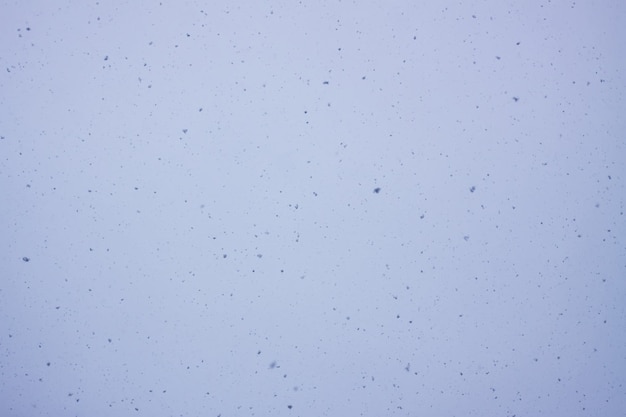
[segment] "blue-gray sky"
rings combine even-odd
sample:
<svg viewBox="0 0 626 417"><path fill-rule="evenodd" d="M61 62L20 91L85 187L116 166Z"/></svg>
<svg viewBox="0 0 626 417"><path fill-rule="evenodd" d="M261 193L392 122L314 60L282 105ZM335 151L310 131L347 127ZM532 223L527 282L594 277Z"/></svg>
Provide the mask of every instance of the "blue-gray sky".
<svg viewBox="0 0 626 417"><path fill-rule="evenodd" d="M162 2L3 1L0 11L0 223L0 416L116 415L299 416L377 415L518 416L617 416L626 408L626 125L624 96L626 81L626 6L619 1L437 2L381 1L257 2Z"/></svg>

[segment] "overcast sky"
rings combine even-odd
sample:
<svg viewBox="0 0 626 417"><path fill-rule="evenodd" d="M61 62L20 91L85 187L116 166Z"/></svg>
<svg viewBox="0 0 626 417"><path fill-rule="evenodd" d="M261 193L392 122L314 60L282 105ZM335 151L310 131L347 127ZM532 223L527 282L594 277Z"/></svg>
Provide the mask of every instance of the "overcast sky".
<svg viewBox="0 0 626 417"><path fill-rule="evenodd" d="M626 410L626 72L626 5L620 1L275 1L211 2L189 1L2 1L0 4L0 338L0 416L44 416L618 416Z"/></svg>

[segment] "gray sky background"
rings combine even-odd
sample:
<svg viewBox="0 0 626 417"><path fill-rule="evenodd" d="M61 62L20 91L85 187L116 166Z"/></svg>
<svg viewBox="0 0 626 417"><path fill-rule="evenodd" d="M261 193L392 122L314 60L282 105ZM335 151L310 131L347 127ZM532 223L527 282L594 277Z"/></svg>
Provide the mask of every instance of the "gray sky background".
<svg viewBox="0 0 626 417"><path fill-rule="evenodd" d="M163 2L2 1L0 13L0 217L0 416L116 415L220 416L417 416L618 416L626 410L626 163L625 73L626 5L621 1L434 2L384 1L252 2Z"/></svg>

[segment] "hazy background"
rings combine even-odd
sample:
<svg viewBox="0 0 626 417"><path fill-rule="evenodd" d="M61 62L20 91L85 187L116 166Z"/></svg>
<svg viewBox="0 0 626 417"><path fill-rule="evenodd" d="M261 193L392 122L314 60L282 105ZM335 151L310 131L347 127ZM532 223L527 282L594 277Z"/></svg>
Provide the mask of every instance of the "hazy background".
<svg viewBox="0 0 626 417"><path fill-rule="evenodd" d="M319 2L98 1L2 1L0 8L0 416L418 416L619 416L626 410L626 83L626 5L621 1L323 1Z"/></svg>

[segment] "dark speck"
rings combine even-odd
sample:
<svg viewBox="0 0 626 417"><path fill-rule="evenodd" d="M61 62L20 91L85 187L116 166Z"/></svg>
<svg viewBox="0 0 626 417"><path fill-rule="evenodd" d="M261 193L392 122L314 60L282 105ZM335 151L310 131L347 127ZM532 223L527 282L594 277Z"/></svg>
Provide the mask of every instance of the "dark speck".
<svg viewBox="0 0 626 417"><path fill-rule="evenodd" d="M474 193L473 192L477 189L476 188L475 186L471 186L470 188L470 192Z"/></svg>
<svg viewBox="0 0 626 417"><path fill-rule="evenodd" d="M374 189L373 192L375 193L379 193L381 189L382 188L378 187Z"/></svg>
<svg viewBox="0 0 626 417"><path fill-rule="evenodd" d="M291 405L286 406L289 408L287 409L291 409L294 407Z"/></svg>
<svg viewBox="0 0 626 417"><path fill-rule="evenodd" d="M517 102L519 101L519 97L513 97L513 99L516 103Z"/></svg>
<svg viewBox="0 0 626 417"><path fill-rule="evenodd" d="M269 369L273 369L276 368L277 364L276 365L276 361L272 361L269 366Z"/></svg>
<svg viewBox="0 0 626 417"><path fill-rule="evenodd" d="M25 262L29 262L30 260L31 259L27 257L23 257L22 260Z"/></svg>

